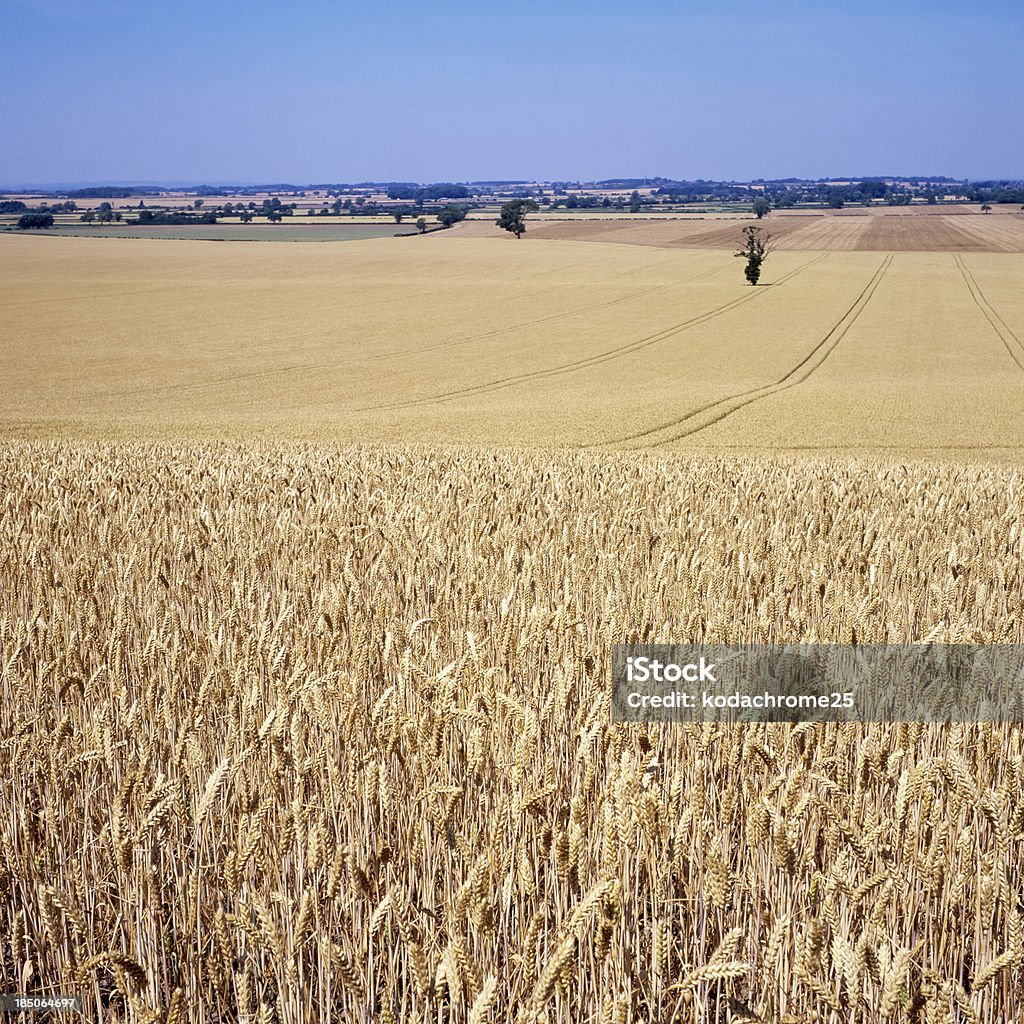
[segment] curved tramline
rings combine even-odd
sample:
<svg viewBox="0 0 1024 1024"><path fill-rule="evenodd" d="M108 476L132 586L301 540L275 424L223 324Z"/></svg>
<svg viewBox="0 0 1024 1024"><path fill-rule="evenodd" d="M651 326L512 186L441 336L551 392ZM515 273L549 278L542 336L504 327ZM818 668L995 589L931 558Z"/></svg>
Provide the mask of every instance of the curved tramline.
<svg viewBox="0 0 1024 1024"><path fill-rule="evenodd" d="M802 383L824 362L846 334L870 300L892 262L893 256L889 255L882 262L855 301L822 339L794 366L775 382L761 387L744 390L703 405L676 419L606 443L614 445L643 439L643 447L655 447L690 436L718 422L747 405ZM704 412L711 415L696 422L692 422Z"/></svg>
<svg viewBox="0 0 1024 1024"><path fill-rule="evenodd" d="M404 356L421 354L453 348L535 326L561 321L633 301L674 288L706 279L728 268L730 263L723 264L689 278L665 283L602 302L490 330L452 341L424 347L398 349L369 357L374 361ZM626 273L649 272L650 268L644 267ZM675 259L666 259L655 265L660 266L672 263Z"/></svg>
<svg viewBox="0 0 1024 1024"><path fill-rule="evenodd" d="M574 372L634 353L669 339L689 329L708 322L766 293L759 289L746 291L739 297L698 315L642 338L607 350L601 353L551 367L534 370L483 383L402 402L366 407L359 411L376 411L432 404L495 391L536 380ZM808 268L824 260L829 254L823 253L788 272L769 286L774 287L784 284ZM721 268L717 268L700 277L705 277Z"/></svg>
<svg viewBox="0 0 1024 1024"><path fill-rule="evenodd" d="M1024 419L1024 388L1015 312L999 310L977 286L970 257L897 255L867 301L860 303L854 322L844 321L842 343L827 346L798 373L778 387L764 389L691 418L679 428L650 435L633 444L647 447L670 441L707 449L736 447L762 451L836 451L933 453L935 458L990 456L1014 458L1024 440L1020 426ZM1005 259L993 260L1008 288L1014 278ZM1007 294L996 290L1001 305Z"/></svg>

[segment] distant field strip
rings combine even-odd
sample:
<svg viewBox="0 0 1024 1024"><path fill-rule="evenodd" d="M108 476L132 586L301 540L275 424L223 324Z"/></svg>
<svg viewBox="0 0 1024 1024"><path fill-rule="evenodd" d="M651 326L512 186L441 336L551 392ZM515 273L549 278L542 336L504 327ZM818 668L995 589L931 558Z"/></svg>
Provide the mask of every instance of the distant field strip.
<svg viewBox="0 0 1024 1024"><path fill-rule="evenodd" d="M536 380L570 373L629 355L669 339L689 329L708 322L766 293L755 289L722 305L650 335L591 356L551 367L534 370L483 383L406 401L366 407L360 411L373 411L403 408L449 401L472 395L492 392ZM782 285L803 271L825 259L828 254L820 254L779 278L771 287Z"/></svg>
<svg viewBox="0 0 1024 1024"><path fill-rule="evenodd" d="M1008 353L1020 369L1024 372L1024 363L1020 357L1024 352L1024 343L989 303L961 256L955 254L954 259L975 302L1005 346Z"/></svg>
<svg viewBox="0 0 1024 1024"><path fill-rule="evenodd" d="M831 329L801 361L775 382L760 388L745 390L699 407L679 418L610 442L616 444L632 441L642 441L642 447L656 447L690 436L720 421L745 406L802 383L824 362L846 334L873 296L892 262L893 256L889 255L882 262L858 297Z"/></svg>
<svg viewBox="0 0 1024 1024"><path fill-rule="evenodd" d="M948 214L921 211L898 212L876 208L860 211L773 213L757 223L774 237L779 251L940 252L1024 252L1024 216L1017 214L984 215L972 210ZM708 217L683 219L653 218L633 221L587 220L539 223L530 238L588 241L673 248L734 249L743 223L753 223L753 217Z"/></svg>

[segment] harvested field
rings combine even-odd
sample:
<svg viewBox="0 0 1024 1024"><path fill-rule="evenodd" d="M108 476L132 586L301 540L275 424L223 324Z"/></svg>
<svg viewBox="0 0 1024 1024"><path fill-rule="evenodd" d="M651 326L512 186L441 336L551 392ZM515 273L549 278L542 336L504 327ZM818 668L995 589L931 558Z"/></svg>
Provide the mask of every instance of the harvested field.
<svg viewBox="0 0 1024 1024"><path fill-rule="evenodd" d="M962 252L1024 252L1024 214L986 215L966 212L940 214L923 211L897 212L879 209L822 213L775 211L759 224L776 238L778 249L813 251ZM735 249L741 218L704 218L656 219L618 223L608 220L561 222L538 220L528 228L528 237L580 241L599 241L663 247ZM466 229L482 236L484 224ZM747 217L746 222L755 223L754 217Z"/></svg>
<svg viewBox="0 0 1024 1024"><path fill-rule="evenodd" d="M842 462L284 445L0 444L0 766L8 781L0 810L0 984L83 994L87 1020L392 1024L726 1021L1015 1021L1024 979L1024 737L1020 726L611 726L607 686L610 643L638 640L1024 640L1023 484L1019 470Z"/></svg>

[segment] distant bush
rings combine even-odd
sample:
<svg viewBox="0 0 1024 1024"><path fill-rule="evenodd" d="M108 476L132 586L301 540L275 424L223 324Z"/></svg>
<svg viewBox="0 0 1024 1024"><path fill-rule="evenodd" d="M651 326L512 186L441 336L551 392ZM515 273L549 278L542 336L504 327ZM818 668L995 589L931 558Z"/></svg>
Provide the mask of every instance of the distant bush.
<svg viewBox="0 0 1024 1024"><path fill-rule="evenodd" d="M18 228L23 230L32 229L48 228L53 226L54 222L53 214L47 213L30 212L22 214L19 218L17 224Z"/></svg>
<svg viewBox="0 0 1024 1024"><path fill-rule="evenodd" d="M454 224L466 218L466 209L458 205L450 204L438 211L437 216L438 221L447 229Z"/></svg>

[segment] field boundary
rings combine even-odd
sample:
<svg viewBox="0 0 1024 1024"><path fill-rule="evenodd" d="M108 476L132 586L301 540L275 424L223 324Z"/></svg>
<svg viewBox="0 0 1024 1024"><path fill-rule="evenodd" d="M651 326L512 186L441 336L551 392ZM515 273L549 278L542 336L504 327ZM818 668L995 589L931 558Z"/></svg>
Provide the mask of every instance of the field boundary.
<svg viewBox="0 0 1024 1024"><path fill-rule="evenodd" d="M893 261L893 254L885 257L855 301L819 342L793 367L782 377L773 383L735 393L704 405L678 418L630 435L590 447L600 447L649 438L655 434L678 427L706 412L713 412L711 418L691 428L658 440L644 440L642 447L657 447L692 435L724 419L745 406L774 395L802 383L821 366L842 339L870 301ZM808 368L808 362L819 356ZM806 372L796 377L806 367Z"/></svg>

